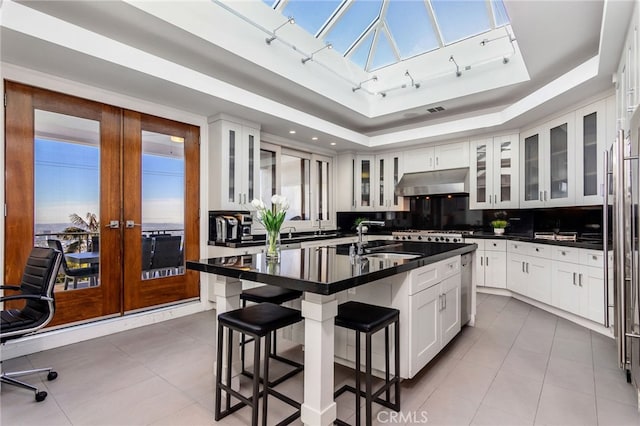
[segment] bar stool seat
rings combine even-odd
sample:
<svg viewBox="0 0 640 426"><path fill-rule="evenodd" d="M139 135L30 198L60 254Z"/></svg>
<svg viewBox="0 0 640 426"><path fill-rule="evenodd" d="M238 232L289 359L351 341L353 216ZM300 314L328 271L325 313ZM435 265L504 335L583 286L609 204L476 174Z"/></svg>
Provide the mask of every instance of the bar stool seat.
<svg viewBox="0 0 640 426"><path fill-rule="evenodd" d="M271 285L266 285L244 290L239 297L242 302L242 307L246 307L248 302L259 304L262 303L270 303L278 305L300 298L302 295L302 291L293 290ZM284 381L303 370L303 364L297 362L287 358L277 355L277 340L276 333L273 332L270 356L273 359L294 367L294 369L286 373L280 377L270 382L269 386L274 387ZM254 339L247 339L244 334L241 339L241 373L247 377L252 378L254 373L246 370L245 365L245 345Z"/></svg>
<svg viewBox="0 0 640 426"><path fill-rule="evenodd" d="M334 325L356 331L355 387L348 385L343 386L334 393L335 398L347 391L354 393L356 397L356 424L361 425L361 417L359 400L361 396L366 399L366 425L371 425L373 416L372 405L375 402L396 411L400 411L400 380L399 371L400 367L399 354L400 347L399 336L399 310L353 301L349 301L338 306L338 311ZM385 330L385 381L377 390L373 392L372 355L372 335L383 329ZM361 391L361 376L360 333L365 333L365 391ZM394 378L390 377L390 362L389 329L390 325L394 325ZM349 425L345 422L336 418L335 424L342 425ZM392 402L390 390L394 386L394 397ZM384 400L379 396L385 392Z"/></svg>
<svg viewBox="0 0 640 426"><path fill-rule="evenodd" d="M263 303L227 312L218 315L218 327L215 406L215 420L217 421L245 406L252 406L252 425L257 426L258 422L258 412L259 398L263 397L262 425L267 426L268 396L271 395L295 408L297 411L278 424L283 425L289 424L300 416L300 403L273 389L268 380L269 372L270 334L281 328L294 324L302 320L301 313L297 310L270 303ZM231 364L233 349L233 331L248 335L254 338L254 373L252 387L252 394L249 398L231 388ZM222 379L222 350L225 327L228 331L227 365L226 384ZM264 336L265 343L263 356L264 372L263 390L259 391L260 377L260 352L261 340ZM222 392L226 392L226 408L222 411ZM231 396L240 401L231 406Z"/></svg>

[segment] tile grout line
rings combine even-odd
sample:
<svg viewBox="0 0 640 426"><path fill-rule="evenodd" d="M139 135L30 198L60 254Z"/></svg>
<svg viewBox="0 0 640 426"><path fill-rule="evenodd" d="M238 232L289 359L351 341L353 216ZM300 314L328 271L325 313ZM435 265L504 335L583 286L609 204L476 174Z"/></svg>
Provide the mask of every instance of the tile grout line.
<svg viewBox="0 0 640 426"><path fill-rule="evenodd" d="M544 388L546 380L546 377L555 342L555 337L557 332L558 322L556 319L552 341L552 343L547 360L541 388L538 396L538 400L536 406L536 410L533 423L535 426L540 406L541 398Z"/></svg>
<svg viewBox="0 0 640 426"><path fill-rule="evenodd" d="M474 415L471 420L470 425L474 422L473 421L477 415L479 410L483 403L486 397L489 390L495 381L495 379L502 368L507 357L513 348L517 339L521 332L527 319L531 313L531 308L529 308L527 315L519 329L518 333L513 341L510 346L506 356L505 357L497 370L488 388L475 411ZM512 300L516 300L510 297L509 302L507 302L499 313L502 313L507 304ZM494 323L497 319L497 316L494 320Z"/></svg>

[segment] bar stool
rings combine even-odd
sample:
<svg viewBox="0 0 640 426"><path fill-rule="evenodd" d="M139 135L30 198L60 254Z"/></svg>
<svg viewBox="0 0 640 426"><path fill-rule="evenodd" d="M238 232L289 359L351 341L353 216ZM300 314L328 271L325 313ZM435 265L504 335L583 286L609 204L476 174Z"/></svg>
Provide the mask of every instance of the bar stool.
<svg viewBox="0 0 640 426"><path fill-rule="evenodd" d="M294 324L302 320L301 313L297 310L269 303L263 303L223 313L218 316L217 362L216 369L215 420L217 421L245 406L250 406L252 410L252 426L258 426L258 411L259 399L263 396L262 425L266 426L267 416L268 396L271 395L295 408L295 412L277 425L286 425L292 422L300 416L300 403L273 389L268 383L269 370L270 334L281 328ZM252 394L249 398L231 388L231 364L233 349L233 331L249 335L254 338L254 372L252 384ZM226 327L227 331L227 365L226 384L222 380L222 349L224 338L223 334ZM264 375L263 390L259 390L260 377L261 337L265 337L264 356ZM221 396L223 391L227 394L225 411L222 410ZM240 401L231 406L231 395Z"/></svg>
<svg viewBox="0 0 640 426"><path fill-rule="evenodd" d="M400 348L399 333L399 310L353 301L349 301L338 306L338 312L334 322L336 326L354 330L356 334L355 387L348 385L343 386L334 393L335 398L348 390L356 395L356 425L361 425L361 417L359 400L361 396L366 398L366 425L372 425L372 403L375 402L396 411L400 411L400 378L399 374L400 364L399 352ZM374 392L372 388L373 384L372 365L372 335L384 328L385 332L385 380L383 385ZM365 349L365 393L361 389L360 333L364 333L366 342ZM389 327L394 323L394 354L395 360L394 377L390 379ZM391 402L390 389L395 386L394 402ZM342 425L349 425L345 422L336 418L335 424ZM378 397L385 392L385 399Z"/></svg>
<svg viewBox="0 0 640 426"><path fill-rule="evenodd" d="M243 290L240 296L242 303L242 307L246 307L248 302L257 303L272 303L278 305L300 298L302 295L302 291L293 290L271 285L265 285L259 287ZM271 351L269 355L271 358L291 366L295 368L275 380L269 382L269 386L273 387L293 376L304 369L303 364L297 362L281 356L277 355L277 337L275 331L272 335ZM252 338L248 339L244 333L241 338L241 373L247 377L252 378L253 374L245 369L245 344L254 340Z"/></svg>

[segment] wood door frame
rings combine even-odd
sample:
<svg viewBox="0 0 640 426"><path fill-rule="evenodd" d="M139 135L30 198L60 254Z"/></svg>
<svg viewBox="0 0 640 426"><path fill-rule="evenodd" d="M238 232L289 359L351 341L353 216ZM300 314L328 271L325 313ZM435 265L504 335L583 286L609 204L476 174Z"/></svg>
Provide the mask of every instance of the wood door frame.
<svg viewBox="0 0 640 426"><path fill-rule="evenodd" d="M5 199L7 209L5 219L5 250L4 275L6 284L20 283L24 265L34 243L35 204L34 195L34 151L35 125L34 110L38 109L100 121L100 219L101 223L100 264L105 266L100 269L101 286L56 293L56 312L51 326L95 319L106 316L121 315L127 311L200 296L199 274L192 270L178 277L153 280L154 290L146 289L147 298L145 302L125 303L127 284L123 265L131 261L131 253L138 253L137 265L140 265L140 239L137 243L138 251L125 250L130 229L110 229L105 225L113 219L121 223L132 213L124 209L124 199L130 197L133 185L131 179L123 180L123 169L132 160L127 143L132 138L124 132L146 129L161 132L179 128L185 140L185 204L184 259L199 258L200 162L199 140L200 136L198 127L60 93L5 80L4 84L8 102L5 111ZM162 290L166 300L157 304L148 294ZM172 289L181 280L185 282L179 290ZM137 127L129 120L137 116ZM25 188L32 194L25 196Z"/></svg>
<svg viewBox="0 0 640 426"><path fill-rule="evenodd" d="M25 263L34 241L35 206L34 195L34 166L35 110L47 111L100 121L100 216L104 218L119 218L120 176L120 157L119 142L121 130L121 114L119 108L47 90L5 81L5 90L7 97L5 133L6 137L5 148L5 193L7 209L5 220L5 280L9 283L19 283ZM101 317L120 313L122 272L120 268L101 268L100 286L79 290L56 292L56 313L50 325L56 325ZM120 237L104 227L101 231L101 264L121 264ZM31 192L32 196L25 196L25 189Z"/></svg>
<svg viewBox="0 0 640 426"><path fill-rule="evenodd" d="M132 220L137 224L142 224L141 199L141 182L142 130L177 136L184 138L184 160L185 164L184 191L185 210L184 215L184 259L198 258L199 252L199 127L133 111L125 110L123 121L123 169L124 173L123 202L124 220ZM123 240L126 248L124 262L124 288L123 307L125 312L197 297L200 293L199 274L195 271L187 270L181 275L142 280L141 253L141 226L136 226L131 229L125 229Z"/></svg>

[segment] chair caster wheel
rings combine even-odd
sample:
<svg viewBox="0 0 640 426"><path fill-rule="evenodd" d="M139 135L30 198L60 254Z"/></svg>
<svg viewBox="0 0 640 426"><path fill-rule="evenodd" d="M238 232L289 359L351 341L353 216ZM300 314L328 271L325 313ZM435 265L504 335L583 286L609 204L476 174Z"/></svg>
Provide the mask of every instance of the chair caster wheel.
<svg viewBox="0 0 640 426"><path fill-rule="evenodd" d="M56 379L58 377L58 373L54 371L50 371L47 376L47 380L51 381Z"/></svg>
<svg viewBox="0 0 640 426"><path fill-rule="evenodd" d="M47 392L43 391L39 391L41 392L36 392L35 396L35 400L38 402L41 402L45 400L47 396Z"/></svg>

